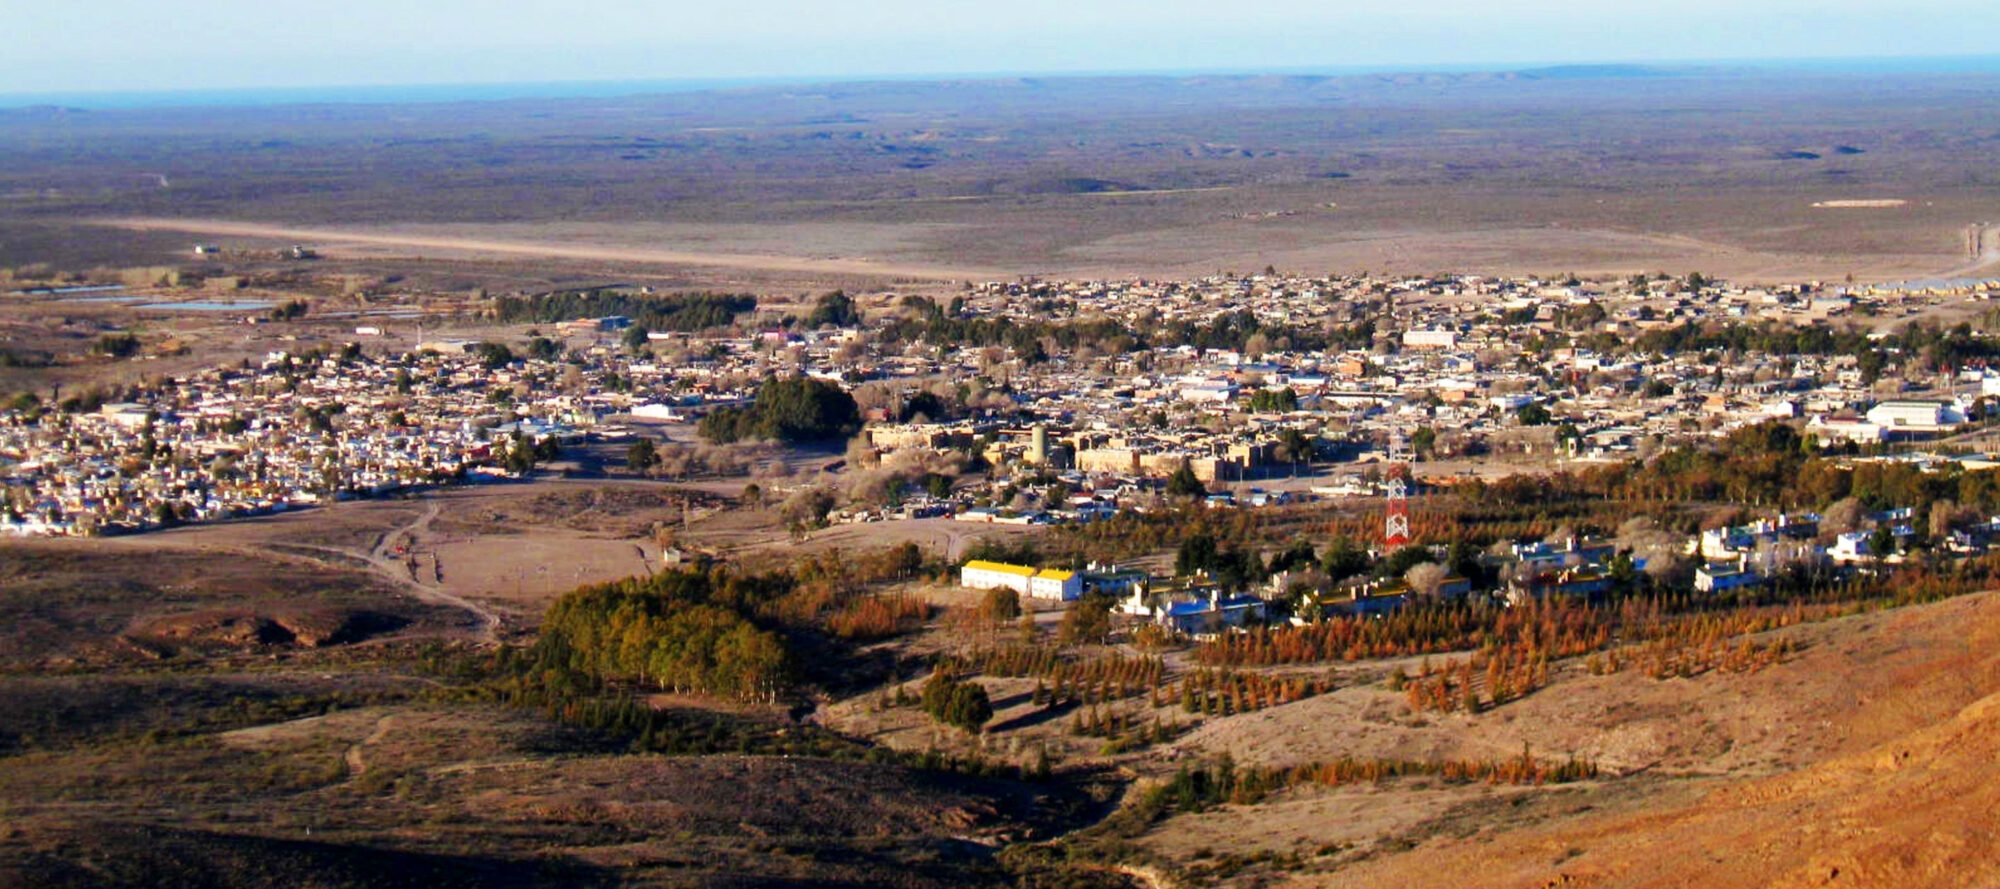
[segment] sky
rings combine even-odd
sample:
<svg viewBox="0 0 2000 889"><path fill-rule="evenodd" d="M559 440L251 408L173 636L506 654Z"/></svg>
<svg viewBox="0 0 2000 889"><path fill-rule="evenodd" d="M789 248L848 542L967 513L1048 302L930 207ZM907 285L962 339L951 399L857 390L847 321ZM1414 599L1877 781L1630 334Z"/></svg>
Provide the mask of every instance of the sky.
<svg viewBox="0 0 2000 889"><path fill-rule="evenodd" d="M1648 3L1559 0L714 0L6 0L0 3L0 93L279 88L311 86L896 76L1012 73L1296 69L1336 70L1540 65L1565 63L1993 55L2000 30L2000 1L1984 0L1659 0Z"/></svg>

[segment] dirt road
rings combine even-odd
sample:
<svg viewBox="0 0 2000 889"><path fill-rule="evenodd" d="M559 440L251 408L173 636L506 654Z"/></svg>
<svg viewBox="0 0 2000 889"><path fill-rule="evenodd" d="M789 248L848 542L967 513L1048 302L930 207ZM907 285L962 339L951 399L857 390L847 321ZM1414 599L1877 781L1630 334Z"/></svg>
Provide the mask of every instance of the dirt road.
<svg viewBox="0 0 2000 889"><path fill-rule="evenodd" d="M99 224L138 231L177 231L206 236L261 238L313 244L322 254L335 255L356 247L382 247L459 254L522 256L680 266L715 267L811 274L862 275L941 280L983 280L1000 276L991 270L960 269L890 263L861 258L817 258L781 255L706 252L598 244L576 244L545 241L477 239L389 229L363 230L297 227L227 220L120 218L99 220Z"/></svg>
<svg viewBox="0 0 2000 889"><path fill-rule="evenodd" d="M365 560L386 578L408 590L421 601L448 606L473 613L481 622L480 638L488 643L496 641L501 619L497 613L479 603L435 586L427 586L410 575L405 565L389 557L389 550L397 539L413 541L426 530L441 510L437 501L427 499L425 511L407 524L382 534L368 553L349 553Z"/></svg>

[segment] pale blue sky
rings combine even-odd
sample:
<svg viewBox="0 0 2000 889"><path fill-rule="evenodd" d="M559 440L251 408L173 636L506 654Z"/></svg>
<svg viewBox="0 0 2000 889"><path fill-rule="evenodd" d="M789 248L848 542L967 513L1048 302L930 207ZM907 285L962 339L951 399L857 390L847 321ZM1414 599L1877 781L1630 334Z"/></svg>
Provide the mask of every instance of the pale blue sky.
<svg viewBox="0 0 2000 889"><path fill-rule="evenodd" d="M1143 70L1384 67L1787 57L1940 56L1993 54L2000 29L2000 0L1660 0L1642 4L1556 0L884 0L709 0L182 0L0 0L0 93L346 85Z"/></svg>

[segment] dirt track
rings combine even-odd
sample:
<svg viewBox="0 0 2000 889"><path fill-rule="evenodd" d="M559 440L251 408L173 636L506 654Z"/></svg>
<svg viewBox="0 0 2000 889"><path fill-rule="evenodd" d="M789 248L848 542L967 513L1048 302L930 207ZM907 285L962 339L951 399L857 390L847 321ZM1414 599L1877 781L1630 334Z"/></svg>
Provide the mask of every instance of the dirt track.
<svg viewBox="0 0 2000 889"><path fill-rule="evenodd" d="M303 228L225 220L125 218L102 220L102 224L137 231L177 231L200 235L275 239L313 244L319 251L333 257L365 247L403 248L456 254L521 256L663 265L716 267L809 274L858 275L946 280L991 278L999 275L991 270L957 269L880 262L866 259L820 258L756 254L717 253L624 246L467 238L406 231Z"/></svg>

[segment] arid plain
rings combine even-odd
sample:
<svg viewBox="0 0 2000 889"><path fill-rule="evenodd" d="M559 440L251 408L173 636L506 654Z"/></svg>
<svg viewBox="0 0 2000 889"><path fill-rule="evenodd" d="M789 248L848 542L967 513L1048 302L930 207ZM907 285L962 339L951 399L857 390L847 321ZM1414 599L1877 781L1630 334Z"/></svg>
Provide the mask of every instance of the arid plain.
<svg viewBox="0 0 2000 889"><path fill-rule="evenodd" d="M1039 533L929 519L798 533L735 473L664 481L621 471L622 447L594 446L526 482L440 489L101 541L0 542L0 886L1184 886L1992 886L2000 617L1992 592L1805 622L1743 637L1793 653L1768 669L1657 680L1562 659L1535 694L1480 715L1411 712L1392 682L1421 658L1368 659L1262 673L1328 682L1326 694L1201 720L1154 748L1114 753L1047 714L1034 678L991 679L994 732L971 740L888 700L942 653L994 649L1022 630L978 615L979 598L935 574L873 591L926 603L921 624L890 640L850 645L806 634L807 693L777 705L653 693L660 746L646 751L491 692L492 651L532 643L551 603L571 587L666 571L670 548L755 566L917 543L941 559ZM1718 276L1771 283L1967 276L2000 269L2000 237L1968 227L2000 219L2000 77L1613 67L1413 76L1041 79L755 88L669 96L391 106L0 111L0 262L35 282L92 270L171 267L254 282L233 296L436 310L434 337L522 337L521 331L449 307L479 295L619 284L755 292L773 320L836 287L887 313L894 294L948 298L973 280L1198 276L1225 271ZM0 316L7 347L78 355L105 330L135 328L179 344L143 361L0 368L0 393L115 387L349 339L355 320L330 314L268 325L11 295ZM1120 822L1144 789L1199 761L1274 768L1338 759L1501 761L1525 750L1595 762L1600 778L1512 787L1416 778L1282 789L1261 800ZM1021 758L1040 747L1066 764L1055 781L937 768L930 754ZM778 478L842 481L838 447L786 454ZM1313 533L1374 506L1279 512L1278 526ZM1043 607L1024 631L1054 637L1063 616ZM1176 675L1199 668L1189 648L1164 655ZM308 266L278 254L295 243L322 255ZM401 327L370 349L416 344ZM1087 656L1141 655L1122 641ZM1170 563L1175 540L1141 558Z"/></svg>

